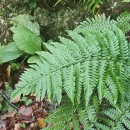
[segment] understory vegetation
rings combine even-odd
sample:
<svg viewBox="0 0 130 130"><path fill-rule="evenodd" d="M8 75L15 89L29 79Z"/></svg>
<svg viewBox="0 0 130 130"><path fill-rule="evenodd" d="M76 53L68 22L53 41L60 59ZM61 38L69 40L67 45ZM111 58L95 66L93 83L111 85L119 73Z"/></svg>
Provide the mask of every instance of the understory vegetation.
<svg viewBox="0 0 130 130"><path fill-rule="evenodd" d="M40 0L29 0L25 1L23 0L21 4L25 4L28 8L28 14L22 13L13 16L9 18L10 23L9 27L10 29L9 34L8 44L1 39L0 52L0 72L2 76L0 84L0 112L4 115L1 119L0 129L5 127L4 121L9 115L5 115L5 113L16 109L19 114L16 112L13 116L15 115L15 120L17 120L21 123L17 125L22 129L29 129L33 128L20 121L26 118L29 119L35 115L35 109L33 105L36 104L35 107L44 106L44 110L43 113L45 113L45 107L46 101L49 101L49 109L45 115L36 114L38 118L37 124L39 128L34 128L32 129L55 130L130 130L130 49L130 41L129 37L130 27L130 12L126 11L122 11L115 19L113 14L108 14L105 12L100 14L101 8L105 2L101 0L81 0L69 1L76 7L81 10L76 11L74 7L70 6L71 8L64 13L64 11L57 11L59 7L69 4L64 0L57 0L51 3L48 1L49 8L51 7L57 10L50 9L49 12L45 7L44 12L45 12L44 17L42 14L36 15L41 11ZM10 75L17 72L20 73L17 80L14 82ZM1 9L0 13L3 17L6 11ZM87 15L83 11L87 11L89 17L83 17ZM47 29L49 25L54 25L54 27ZM43 17L44 23L38 20ZM129 1L119 1L128 4ZM18 118L20 113L22 116L21 120ZM82 11L84 14L79 17L79 15ZM73 18L80 18L77 20L71 18L74 14ZM7 70L3 72L4 66ZM59 29L55 33L55 28ZM7 76L4 79L5 72ZM35 122L35 118L33 121L28 123ZM114 2L115 7L117 3ZM54 31L49 35L52 30ZM27 10L25 7L25 13Z"/></svg>

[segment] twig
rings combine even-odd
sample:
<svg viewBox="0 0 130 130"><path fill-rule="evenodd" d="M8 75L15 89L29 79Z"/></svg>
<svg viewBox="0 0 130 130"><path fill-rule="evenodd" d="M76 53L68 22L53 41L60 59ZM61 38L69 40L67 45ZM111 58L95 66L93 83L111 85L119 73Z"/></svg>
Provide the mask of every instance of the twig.
<svg viewBox="0 0 130 130"><path fill-rule="evenodd" d="M8 103L16 109L18 110L19 108L10 102L10 101L6 95L1 91L0 90L0 94L6 99Z"/></svg>
<svg viewBox="0 0 130 130"><path fill-rule="evenodd" d="M20 65L25 61L28 56L29 55L25 56L21 63L20 64Z"/></svg>

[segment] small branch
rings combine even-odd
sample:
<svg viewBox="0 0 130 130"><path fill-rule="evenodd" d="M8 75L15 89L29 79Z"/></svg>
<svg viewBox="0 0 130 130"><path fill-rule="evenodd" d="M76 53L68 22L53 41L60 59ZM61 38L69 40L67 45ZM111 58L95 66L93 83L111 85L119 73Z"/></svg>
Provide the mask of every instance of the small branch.
<svg viewBox="0 0 130 130"><path fill-rule="evenodd" d="M25 61L28 56L29 55L25 56L21 63L20 64L20 65Z"/></svg>
<svg viewBox="0 0 130 130"><path fill-rule="evenodd" d="M6 100L11 106L18 110L19 108L18 107L11 103L7 96L1 91L0 92L0 93Z"/></svg>

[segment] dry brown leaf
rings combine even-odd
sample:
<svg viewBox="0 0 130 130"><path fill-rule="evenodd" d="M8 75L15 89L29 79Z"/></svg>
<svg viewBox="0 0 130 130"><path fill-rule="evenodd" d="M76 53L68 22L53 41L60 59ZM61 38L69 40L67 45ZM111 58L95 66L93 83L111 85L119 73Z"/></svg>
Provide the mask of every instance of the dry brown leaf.
<svg viewBox="0 0 130 130"><path fill-rule="evenodd" d="M20 124L15 124L14 129L15 130L23 130L25 128L20 127Z"/></svg>
<svg viewBox="0 0 130 130"><path fill-rule="evenodd" d="M20 96L19 96L16 98L15 99L13 102L14 103L16 103L20 101Z"/></svg>
<svg viewBox="0 0 130 130"><path fill-rule="evenodd" d="M6 126L5 128L0 129L1 130L7 130Z"/></svg>
<svg viewBox="0 0 130 130"><path fill-rule="evenodd" d="M37 123L31 123L30 127L31 129L32 130L36 130L37 128Z"/></svg>
<svg viewBox="0 0 130 130"><path fill-rule="evenodd" d="M25 117L31 117L33 110L32 112L32 107L29 107L21 106L18 111L18 112L24 116Z"/></svg>
<svg viewBox="0 0 130 130"><path fill-rule="evenodd" d="M17 112L15 109L13 112L2 115L1 118L3 120L7 118L14 117L14 116Z"/></svg>
<svg viewBox="0 0 130 130"><path fill-rule="evenodd" d="M45 121L44 123L44 118L40 118L40 116L37 120L37 124L39 128L44 128L46 125Z"/></svg>
<svg viewBox="0 0 130 130"><path fill-rule="evenodd" d="M5 129L5 125L7 125L2 121L0 119L0 130L3 129Z"/></svg>
<svg viewBox="0 0 130 130"><path fill-rule="evenodd" d="M11 65L8 65L7 72L7 78L9 79L10 78L11 70Z"/></svg>

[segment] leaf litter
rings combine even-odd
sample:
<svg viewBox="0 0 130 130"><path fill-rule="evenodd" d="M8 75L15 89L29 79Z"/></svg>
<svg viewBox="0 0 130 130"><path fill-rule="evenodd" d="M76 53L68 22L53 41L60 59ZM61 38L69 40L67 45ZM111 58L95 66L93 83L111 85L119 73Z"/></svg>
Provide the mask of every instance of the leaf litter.
<svg viewBox="0 0 130 130"><path fill-rule="evenodd" d="M50 101L48 101L47 99L43 99L45 100L40 102L36 101L36 100L35 96L31 96L29 95L21 99L19 97L13 102L14 103L10 102L10 94L7 92L14 89L19 79L20 74L23 72L26 66L25 63L22 63L18 70L12 71L11 67L9 63L5 64L0 66L0 93L0 105L4 106L4 107L0 109L0 130L38 130L47 126L48 124L45 123L44 120L48 115L48 114L52 108L51 107ZM29 102L27 100L28 98ZM27 102L27 107L26 105ZM14 87L11 87L12 86Z"/></svg>

